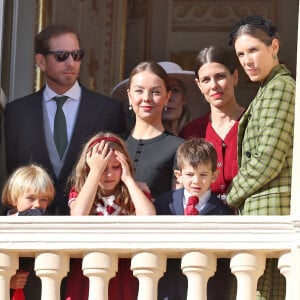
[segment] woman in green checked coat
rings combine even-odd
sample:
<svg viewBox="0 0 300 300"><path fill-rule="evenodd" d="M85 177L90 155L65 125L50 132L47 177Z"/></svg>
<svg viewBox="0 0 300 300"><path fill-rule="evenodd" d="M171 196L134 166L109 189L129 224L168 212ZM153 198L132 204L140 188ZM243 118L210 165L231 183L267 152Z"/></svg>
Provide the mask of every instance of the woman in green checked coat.
<svg viewBox="0 0 300 300"><path fill-rule="evenodd" d="M295 92L295 81L290 72L278 59L279 41L277 30L269 21L259 16L249 16L237 23L230 34L230 45L233 45L241 65L252 82L259 82L260 86L257 94L240 121L238 136L238 149L239 171L233 181L226 200L230 206L237 208L241 215L289 215L290 209L292 160ZM258 284L257 299L277 300L285 299L285 282L277 267L277 259L267 259L266 269Z"/></svg>

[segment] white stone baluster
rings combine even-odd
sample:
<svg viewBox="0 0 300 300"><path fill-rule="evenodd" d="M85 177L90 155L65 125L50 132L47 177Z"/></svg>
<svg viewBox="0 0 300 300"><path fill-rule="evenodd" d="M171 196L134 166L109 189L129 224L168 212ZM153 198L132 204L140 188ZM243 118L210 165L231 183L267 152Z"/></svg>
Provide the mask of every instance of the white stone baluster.
<svg viewBox="0 0 300 300"><path fill-rule="evenodd" d="M202 300L207 299L207 283L209 278L215 274L216 268L216 257L213 253L193 252L188 252L182 256L181 267L183 272L186 276L188 280L188 285L187 300Z"/></svg>
<svg viewBox="0 0 300 300"><path fill-rule="evenodd" d="M59 254L55 253L38 253L35 258L35 271L37 276L41 278L42 286L42 291L41 300L60 300L60 286L62 278L66 276L69 269L69 256L63 253Z"/></svg>
<svg viewBox="0 0 300 300"><path fill-rule="evenodd" d="M84 255L82 263L83 274L89 278L89 300L108 300L108 284L110 279L115 276L116 272L118 268L118 259L116 255L99 252L91 252Z"/></svg>
<svg viewBox="0 0 300 300"><path fill-rule="evenodd" d="M239 252L241 253L236 253L232 255L230 265L232 273L236 276L237 280L237 295L236 300L255 300L256 298L257 283L259 278L263 273L265 268L266 259L265 255L259 253Z"/></svg>
<svg viewBox="0 0 300 300"><path fill-rule="evenodd" d="M285 300L289 300L293 299L291 297L291 252L283 252L285 253L281 253L278 260L278 267L280 271L281 274L284 275L286 282L286 295Z"/></svg>
<svg viewBox="0 0 300 300"><path fill-rule="evenodd" d="M134 255L131 260L131 270L133 270L133 274L138 278L139 282L139 287L138 300L157 300L157 292L158 280L162 276L166 269L166 256L158 253L146 252L141 252Z"/></svg>
<svg viewBox="0 0 300 300"><path fill-rule="evenodd" d="M300 291L300 286L299 282L300 274L300 249L299 245L294 245L295 246L291 247L291 259L292 263L291 268L291 294L291 299L293 300L297 300L299 299ZM296 243L298 244L300 242Z"/></svg>
<svg viewBox="0 0 300 300"><path fill-rule="evenodd" d="M19 266L19 258L17 254L13 253L8 253L10 254L4 253L0 253L0 299L7 300L11 299L10 298L10 288L9 290L10 284L10 279L16 272Z"/></svg>

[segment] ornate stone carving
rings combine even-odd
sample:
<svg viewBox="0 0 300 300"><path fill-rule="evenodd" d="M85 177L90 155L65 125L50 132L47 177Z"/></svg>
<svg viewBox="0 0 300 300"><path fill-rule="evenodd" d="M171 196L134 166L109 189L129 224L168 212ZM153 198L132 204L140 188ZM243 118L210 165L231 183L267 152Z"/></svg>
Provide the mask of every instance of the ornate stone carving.
<svg viewBox="0 0 300 300"><path fill-rule="evenodd" d="M233 0L229 1L215 0L200 1L192 0L188 1L182 0L174 0L174 4L172 14L172 31L201 31L205 30L210 31L228 31L236 21L247 15L254 14L258 14L270 19L270 20L275 21L277 6L276 2L268 0L262 1L245 1L241 0L239 1Z"/></svg>

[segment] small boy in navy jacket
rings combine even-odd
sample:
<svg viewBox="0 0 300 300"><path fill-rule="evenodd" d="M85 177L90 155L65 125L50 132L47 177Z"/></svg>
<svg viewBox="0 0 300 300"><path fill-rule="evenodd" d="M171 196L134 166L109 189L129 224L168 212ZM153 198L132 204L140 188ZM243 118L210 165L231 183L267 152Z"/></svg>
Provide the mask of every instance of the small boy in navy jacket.
<svg viewBox="0 0 300 300"><path fill-rule="evenodd" d="M184 187L177 190L167 192L155 199L155 205L158 215L233 215L233 211L214 194L210 190L211 183L215 181L219 174L217 168L217 154L212 144L202 139L198 138L185 141L179 147L176 154L178 169L174 171L177 181ZM180 259L168 259L167 270L163 278L159 281L158 290L158 300L181 300L186 299L187 283L187 279L182 273L180 267ZM221 298L216 294L227 288L223 285L230 280L229 259L219 259L216 275L208 284L208 300L217 299L224 299L224 294Z"/></svg>

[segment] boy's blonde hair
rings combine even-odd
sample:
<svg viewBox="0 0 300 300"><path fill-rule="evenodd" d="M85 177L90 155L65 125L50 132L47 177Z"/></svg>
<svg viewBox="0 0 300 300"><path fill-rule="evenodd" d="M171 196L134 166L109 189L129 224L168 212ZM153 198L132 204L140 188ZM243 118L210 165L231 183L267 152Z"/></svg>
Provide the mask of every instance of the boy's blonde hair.
<svg viewBox="0 0 300 300"><path fill-rule="evenodd" d="M201 165L211 165L212 172L215 172L217 169L217 153L214 147L211 143L200 138L195 138L188 140L183 143L178 147L176 155L178 169L181 170L187 164L191 165L195 170Z"/></svg>
<svg viewBox="0 0 300 300"><path fill-rule="evenodd" d="M29 190L36 195L41 195L48 199L48 205L51 203L55 195L55 189L52 180L46 171L40 166L33 164L21 167L20 167L13 172L6 182L3 188L2 195L2 203L7 206L13 208L16 206L17 200L19 196L25 193Z"/></svg>

